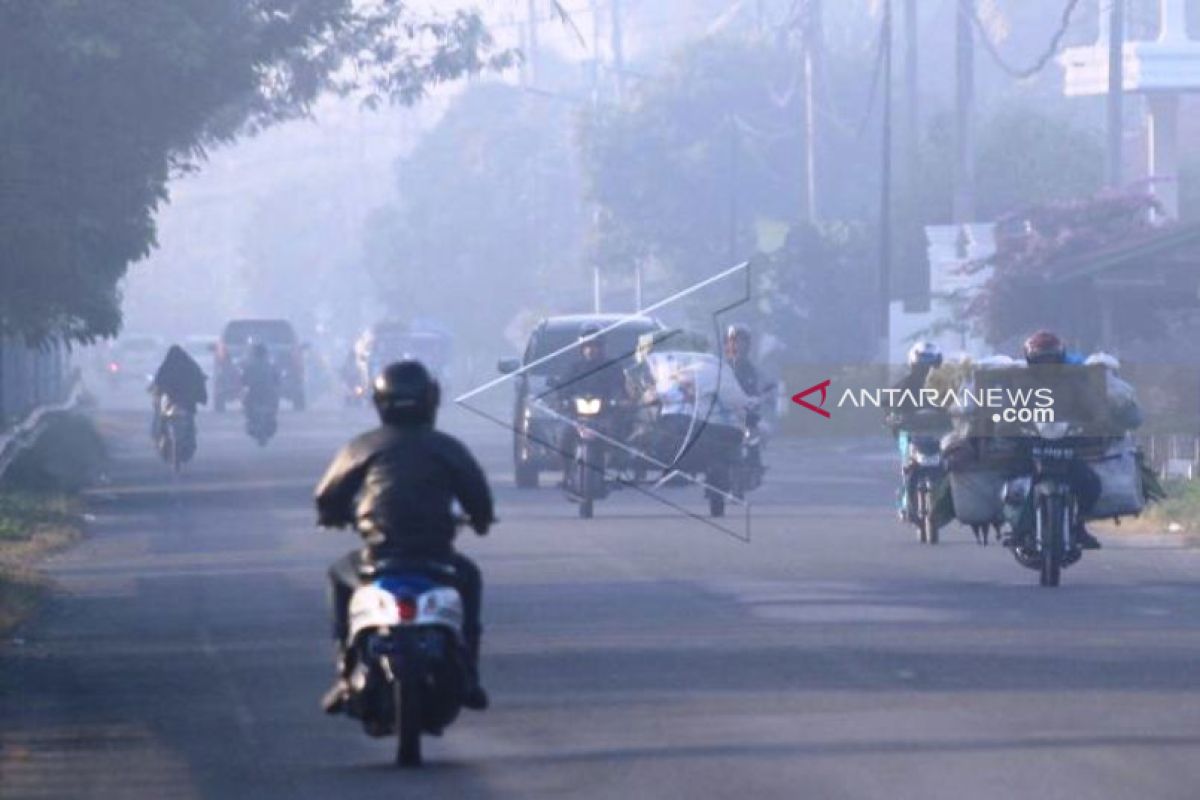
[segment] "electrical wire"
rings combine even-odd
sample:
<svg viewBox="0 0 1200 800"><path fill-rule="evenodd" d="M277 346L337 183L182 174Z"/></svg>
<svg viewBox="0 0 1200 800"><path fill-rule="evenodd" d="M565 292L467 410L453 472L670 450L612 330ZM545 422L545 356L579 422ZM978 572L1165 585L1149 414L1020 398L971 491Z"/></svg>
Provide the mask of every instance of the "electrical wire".
<svg viewBox="0 0 1200 800"><path fill-rule="evenodd" d="M996 44L992 41L984 24L978 14L974 0L959 0L960 6L968 7L972 23L978 31L981 43L995 62L1004 72L1017 79L1022 80L1032 77L1042 70L1058 52L1060 44L1070 25L1072 15L1081 0L1069 0L1063 10L1060 20L1060 25L1052 37L1045 51L1031 66L1023 69L1012 66L1000 53Z"/></svg>

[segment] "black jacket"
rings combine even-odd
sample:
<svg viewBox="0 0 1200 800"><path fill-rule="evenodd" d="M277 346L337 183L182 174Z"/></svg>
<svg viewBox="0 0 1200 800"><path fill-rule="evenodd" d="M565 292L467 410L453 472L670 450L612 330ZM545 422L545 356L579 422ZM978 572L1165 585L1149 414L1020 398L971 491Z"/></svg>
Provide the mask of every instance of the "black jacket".
<svg viewBox="0 0 1200 800"><path fill-rule="evenodd" d="M196 405L207 403L206 381L207 377L195 360L177 345L172 345L155 374L153 381L153 390L166 395L174 402L186 406L194 413Z"/></svg>
<svg viewBox="0 0 1200 800"><path fill-rule="evenodd" d="M609 402L621 402L627 400L629 396L624 369L620 361L602 357L591 361L580 358L573 364L571 369L559 383L557 389L559 396L565 399L578 396L597 396Z"/></svg>
<svg viewBox="0 0 1200 800"><path fill-rule="evenodd" d="M494 520L493 501L484 472L464 445L453 437L428 427L400 427L384 425L353 440L336 456L315 491L319 525L333 527L355 525L373 551L416 556L437 556L452 552L455 527L451 511L452 501L457 500L469 517L477 532L483 533Z"/></svg>
<svg viewBox="0 0 1200 800"><path fill-rule="evenodd" d="M742 358L735 361L727 362L731 368L743 392L750 396L755 398L761 395L762 391L760 375L752 361L748 358Z"/></svg>

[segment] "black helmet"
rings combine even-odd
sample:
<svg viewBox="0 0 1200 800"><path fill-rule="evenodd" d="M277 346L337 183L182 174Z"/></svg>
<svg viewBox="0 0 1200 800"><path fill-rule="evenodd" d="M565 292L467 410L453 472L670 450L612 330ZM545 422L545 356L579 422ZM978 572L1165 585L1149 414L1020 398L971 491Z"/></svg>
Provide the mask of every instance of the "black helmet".
<svg viewBox="0 0 1200 800"><path fill-rule="evenodd" d="M601 335L604 329L600 324L593 322L583 324L580 329L578 340L581 352L585 352L584 348L589 346L595 348L595 352L602 353L605 346L604 337Z"/></svg>
<svg viewBox="0 0 1200 800"><path fill-rule="evenodd" d="M421 363L415 360L404 360L387 365L373 382L373 401L383 423L394 425L420 425L433 424L440 399L440 386Z"/></svg>

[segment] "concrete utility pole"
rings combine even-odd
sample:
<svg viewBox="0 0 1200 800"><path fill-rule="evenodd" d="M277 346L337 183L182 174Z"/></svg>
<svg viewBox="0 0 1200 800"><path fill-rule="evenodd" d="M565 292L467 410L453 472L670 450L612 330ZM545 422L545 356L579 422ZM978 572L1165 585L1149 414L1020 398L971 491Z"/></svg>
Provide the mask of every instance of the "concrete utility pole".
<svg viewBox="0 0 1200 800"><path fill-rule="evenodd" d="M1123 147L1123 111L1124 75L1123 64L1125 0L1111 0L1109 23L1107 114L1107 165L1106 174L1107 184L1114 189L1122 185Z"/></svg>
<svg viewBox="0 0 1200 800"><path fill-rule="evenodd" d="M892 223L891 213L892 175L892 33L893 27L892 0L883 0L882 65L883 116L880 212L879 289L880 293L880 331L882 363L888 363L890 356L891 319L890 306L891 297Z"/></svg>
<svg viewBox="0 0 1200 800"><path fill-rule="evenodd" d="M918 23L917 0L904 0L905 70L905 125L906 151L906 176L907 190L911 192L916 184L919 166L920 152L919 74L918 47Z"/></svg>
<svg viewBox="0 0 1200 800"><path fill-rule="evenodd" d="M808 0L803 25L802 43L803 51L804 105L803 111L804 143L804 180L801 215L804 220L812 223L818 216L816 162L817 129L815 109L818 86L818 72L821 68L823 40L821 0Z"/></svg>
<svg viewBox="0 0 1200 800"><path fill-rule="evenodd" d="M536 83L538 77L539 69L538 18L537 0L528 0L527 7L528 41L527 66L528 74L528 82L531 86Z"/></svg>
<svg viewBox="0 0 1200 800"><path fill-rule="evenodd" d="M957 6L956 43L956 87L953 222L957 224L965 224L973 221L975 214L974 200L975 180L974 149L974 33L973 28L974 0L958 0Z"/></svg>
<svg viewBox="0 0 1200 800"><path fill-rule="evenodd" d="M621 101L623 92L624 70L623 40L621 0L611 0L611 42L614 76L614 84L616 100Z"/></svg>

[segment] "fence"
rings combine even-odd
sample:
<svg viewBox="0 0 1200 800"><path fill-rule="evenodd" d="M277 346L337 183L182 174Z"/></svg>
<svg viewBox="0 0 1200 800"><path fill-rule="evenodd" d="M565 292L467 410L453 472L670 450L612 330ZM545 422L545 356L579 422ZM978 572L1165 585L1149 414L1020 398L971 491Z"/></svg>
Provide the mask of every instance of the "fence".
<svg viewBox="0 0 1200 800"><path fill-rule="evenodd" d="M1164 477L1194 479L1200 476L1200 435L1192 434L1147 434L1139 437L1139 442L1149 462L1157 473Z"/></svg>
<svg viewBox="0 0 1200 800"><path fill-rule="evenodd" d="M75 379L68 349L59 343L37 348L30 347L22 342L8 338L0 338L0 432L6 432L40 408L60 404L68 399L74 387Z"/></svg>

